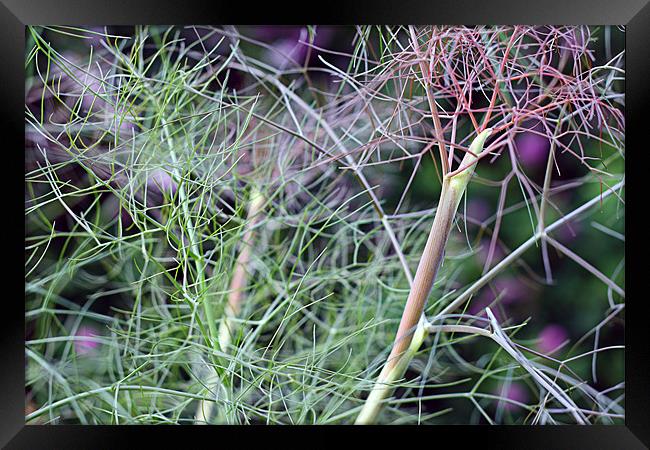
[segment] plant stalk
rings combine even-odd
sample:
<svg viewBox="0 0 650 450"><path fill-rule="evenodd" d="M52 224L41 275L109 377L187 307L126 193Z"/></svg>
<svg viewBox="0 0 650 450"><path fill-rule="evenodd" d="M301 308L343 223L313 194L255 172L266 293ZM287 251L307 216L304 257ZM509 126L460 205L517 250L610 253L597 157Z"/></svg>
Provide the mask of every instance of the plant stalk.
<svg viewBox="0 0 650 450"><path fill-rule="evenodd" d="M253 244L254 228L262 216L259 214L265 202L265 198L257 189L253 189L249 206L247 217L247 228L244 234L241 242L242 246L236 262L235 269L230 286L230 291L224 313L224 318L219 327L219 344L222 351L226 352L232 340L232 336L234 329L234 319L239 315L244 298L244 290L247 284L249 272L249 267Z"/></svg>
<svg viewBox="0 0 650 450"><path fill-rule="evenodd" d="M254 228L262 216L259 214L265 204L265 197L257 189L253 188L248 209L246 227L242 240L242 245L235 264L234 273L230 283L228 301L225 307L224 316L218 331L218 345L222 352L226 353L231 342L235 324L235 320L239 314L244 300L244 293L248 280L249 270L254 234ZM215 404L214 401L201 400L195 414L196 424L208 424ZM214 378L208 381L209 392L219 387L218 375L214 374Z"/></svg>
<svg viewBox="0 0 650 450"><path fill-rule="evenodd" d="M427 335L423 313L438 271L444 259L445 249L456 212L473 172L477 161L484 149L484 143L493 130L489 128L482 132L475 138L463 159L460 167L467 167L467 169L452 176L444 176L440 198L430 233L418 266L413 283L403 313L392 349L380 374L355 423L360 424L371 424L375 422L384 401L392 392L394 382L401 378Z"/></svg>

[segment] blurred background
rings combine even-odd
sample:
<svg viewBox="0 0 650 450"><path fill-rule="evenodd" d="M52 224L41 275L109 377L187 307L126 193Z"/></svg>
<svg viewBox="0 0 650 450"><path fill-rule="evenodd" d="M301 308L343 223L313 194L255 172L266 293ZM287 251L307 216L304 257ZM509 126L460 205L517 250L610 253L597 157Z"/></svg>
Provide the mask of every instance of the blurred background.
<svg viewBox="0 0 650 450"><path fill-rule="evenodd" d="M559 361L593 350L622 345L624 332L624 313L603 282L567 256L549 246L548 252L552 279L548 281L540 248L526 252L521 261L501 273L468 304L467 312L480 317L489 305L503 324L528 323L517 334L518 342ZM121 270L100 259L53 291L47 277L60 276L27 266L26 327L27 348L44 358L55 357L56 352L75 353L76 364L93 366L92 371L114 370L105 359L95 357L103 351L107 326L103 318L134 307L131 291L116 289L109 272ZM463 230L453 235L449 252L452 256L469 246L471 254L448 281L450 289L465 286L486 272L532 235L531 212L521 197L523 188L514 178L504 187L503 181L511 169L507 157L481 163L466 199L459 208ZM242 38L240 45L246 54L274 70L299 73L301 68L310 67L309 80L315 92L324 92L315 102L327 102L327 93L338 86L329 72L317 70L329 64L344 69L349 66L359 30L352 27L244 26L236 27ZM116 136L131 136L144 131L126 111L117 111L71 81L71 75L30 59L30 51L36 44L35 33L70 60L87 60L90 49L99 49L106 36L135 36L135 27L87 28L81 40L72 29L65 33L37 27L27 34L26 73L26 110L36 118L59 124L66 120L66 112L54 101L43 101L39 77L45 73L61 92L70 91L87 110L93 108L104 116L122 118L112 126ZM40 257L26 250L26 259L44 258L47 264L56 264L74 238L75 222L69 213L80 214L91 206L100 212L97 219L121 228L126 236L134 219L116 196L109 194L80 196L65 206L55 201L34 210L34 200L46 195L51 184L27 181L26 186L26 246L44 238L54 225L58 235ZM605 202L586 215L570 220L553 234L556 239L623 288L625 271L624 208L621 202ZM373 185L377 183L384 208L390 213L402 202L400 212L434 209L441 190L434 158L423 158L412 181L413 161L368 167L365 171ZM531 383L508 372L485 380L480 390L496 395L481 405L503 423L523 423L529 413L513 403L503 403L501 397L524 403L535 402ZM553 198L559 211L571 211L600 194L605 187L595 179L570 185L572 181L583 180L588 174L583 164L569 154L559 154L556 163L561 170L553 178L554 186L569 186ZM624 352L619 349L569 361L570 370L601 392L620 385L624 372ZM35 127L26 125L26 177L43 164L43 148L50 164L61 164L60 180L81 186L88 184L88 169L69 163L69 156L59 154ZM550 146L549 139L532 132L518 134L514 153L526 175L538 185L543 185ZM613 25L591 28L593 67L604 65L624 49L624 30ZM441 416L438 423L487 423L478 409L465 400L426 400L423 407L431 410L454 409L453 413ZM175 193L176 185L168 173L162 170L151 172L143 184L149 187L146 196L152 216L158 218L165 212L155 209ZM188 27L177 30L186 47L198 42L207 49L228 38L228 27L216 32L208 27ZM47 383L30 381L29 370L38 371L40 366L27 364L26 415L35 411L48 401ZM38 312L45 295L57 295L60 309L84 309L83 320L75 321L73 330L65 314L53 314L48 321L41 320ZM474 340L457 348L460 359L475 361L489 356L495 345L487 340ZM255 78L235 71L222 80L232 91L255 90ZM72 341L61 340L57 350L37 350L42 340L65 335L65 330L77 337ZM583 143L586 154L603 154L600 142L588 139ZM623 158L611 160L610 172L624 173ZM61 142L74 141L74 128L58 135ZM88 67L88 72L102 73L101 63ZM225 200L235 209L238 201L235 194ZM102 91L101 83L87 82L92 90ZM623 389L616 389L613 398L623 394ZM417 372L409 372L407 378L417 376Z"/></svg>

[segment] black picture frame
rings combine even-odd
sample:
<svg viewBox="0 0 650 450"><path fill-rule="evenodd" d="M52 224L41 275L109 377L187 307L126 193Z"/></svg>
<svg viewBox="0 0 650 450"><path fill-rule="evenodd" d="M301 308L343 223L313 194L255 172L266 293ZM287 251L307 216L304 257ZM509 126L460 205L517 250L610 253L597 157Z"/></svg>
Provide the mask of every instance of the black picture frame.
<svg viewBox="0 0 650 450"><path fill-rule="evenodd" d="M433 446L443 445L441 440L486 448L551 448L628 449L647 448L650 444L650 371L646 316L642 310L648 299L642 293L644 262L641 243L643 239L643 182L648 167L642 160L649 152L643 121L648 115L642 110L650 105L650 0L628 0L623 3L609 0L538 0L531 1L501 0L400 0L350 1L331 0L325 3L269 2L262 4L217 1L213 2L158 0L144 0L136 3L123 0L3 0L0 9L0 46L2 106L4 177L4 248L10 251L3 270L5 293L0 332L0 445L10 448L105 448L132 447L138 438L144 437L148 447L157 442L193 447L214 433L232 433L240 445L250 446L250 439L272 434L281 442L294 442L305 446L335 444L351 438L360 439L377 438L416 439ZM626 211L627 269L626 291L632 300L627 304L625 335L626 418L624 426L473 427L469 426L405 427L252 427L243 432L237 427L24 426L24 306L20 299L24 294L24 265L20 263L24 243L14 237L24 225L20 218L24 216L24 155L20 150L24 142L24 52L25 26L43 24L74 25L183 24L266 24L274 22L288 24L320 23L325 24L590 24L626 25L626 146L634 152L625 169L632 187L626 190L626 198L633 206ZM319 435L317 441L291 438L296 434Z"/></svg>

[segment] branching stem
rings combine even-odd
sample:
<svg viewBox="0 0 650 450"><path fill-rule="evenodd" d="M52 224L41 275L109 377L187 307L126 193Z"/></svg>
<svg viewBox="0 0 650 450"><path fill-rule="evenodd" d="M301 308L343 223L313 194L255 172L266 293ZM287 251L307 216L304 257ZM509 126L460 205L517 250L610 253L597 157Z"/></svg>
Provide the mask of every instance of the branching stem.
<svg viewBox="0 0 650 450"><path fill-rule="evenodd" d="M430 292L443 259L447 242L458 206L474 171L475 164L483 151L485 141L493 130L487 129L475 137L460 166L467 166L466 170L452 177L446 176L444 178L438 206L425 248L419 263L391 352L364 406L357 419L356 424L369 424L374 422L381 408L381 402L392 390L390 384L400 378L419 349L426 335L423 313Z"/></svg>

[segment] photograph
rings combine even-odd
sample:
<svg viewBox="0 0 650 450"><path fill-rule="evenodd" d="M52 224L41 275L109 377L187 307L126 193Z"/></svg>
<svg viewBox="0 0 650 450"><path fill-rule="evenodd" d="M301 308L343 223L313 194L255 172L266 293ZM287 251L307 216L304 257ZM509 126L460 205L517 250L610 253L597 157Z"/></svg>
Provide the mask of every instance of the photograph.
<svg viewBox="0 0 650 450"><path fill-rule="evenodd" d="M24 274L24 419L26 425L622 425L626 424L626 163L626 25L523 25L28 25L24 27Z"/></svg>

